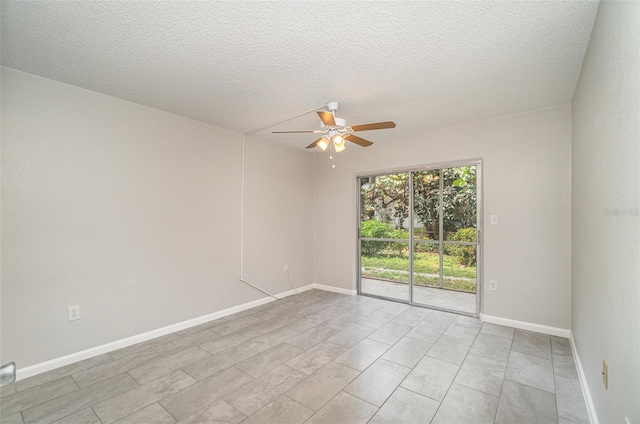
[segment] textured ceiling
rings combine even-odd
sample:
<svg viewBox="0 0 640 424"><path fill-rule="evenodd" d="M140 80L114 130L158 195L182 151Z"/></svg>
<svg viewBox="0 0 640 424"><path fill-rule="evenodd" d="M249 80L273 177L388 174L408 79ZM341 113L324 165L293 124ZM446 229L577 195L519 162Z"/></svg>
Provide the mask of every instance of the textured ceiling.
<svg viewBox="0 0 640 424"><path fill-rule="evenodd" d="M362 134L373 141L396 140L409 133L428 128L441 127L564 104L572 99L598 5L596 1L410 2L332 2L328 1L282 2L163 2L129 1L105 2L1 1L2 65L136 102L234 130L245 131L295 115L336 99L342 104L338 114L352 124L394 119L398 128ZM256 135L301 148L313 140L313 135L271 135L266 130ZM320 122L313 113L282 125L277 129L316 128Z"/></svg>

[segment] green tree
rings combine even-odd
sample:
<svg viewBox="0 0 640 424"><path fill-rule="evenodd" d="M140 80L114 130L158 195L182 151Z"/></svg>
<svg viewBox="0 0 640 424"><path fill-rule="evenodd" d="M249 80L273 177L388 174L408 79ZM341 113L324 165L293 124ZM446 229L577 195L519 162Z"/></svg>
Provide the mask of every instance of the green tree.
<svg viewBox="0 0 640 424"><path fill-rule="evenodd" d="M408 217L409 193L408 185L409 173L361 178L361 222L375 219L391 224L394 229L402 229L403 220ZM444 233L446 239L462 228L474 227L477 217L476 166L464 166L452 168L443 168L442 173L443 217ZM439 217L440 170L415 171L413 176L414 194L414 211L423 228L422 232L429 239L438 239Z"/></svg>
<svg viewBox="0 0 640 424"><path fill-rule="evenodd" d="M394 229L401 229L404 218L408 218L408 197L409 193L408 180L408 174L392 174L361 179L361 221L364 221L377 218L382 222L388 223L392 225Z"/></svg>

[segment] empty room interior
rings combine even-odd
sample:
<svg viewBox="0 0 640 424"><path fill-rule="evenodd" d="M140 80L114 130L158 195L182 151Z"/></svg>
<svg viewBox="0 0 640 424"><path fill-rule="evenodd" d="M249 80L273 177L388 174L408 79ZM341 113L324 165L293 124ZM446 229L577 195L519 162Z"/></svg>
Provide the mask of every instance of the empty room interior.
<svg viewBox="0 0 640 424"><path fill-rule="evenodd" d="M237 423L310 424L604 423L640 424L640 1L377 1L373 2L125 1L0 1L1 61L0 423L90 424Z"/></svg>

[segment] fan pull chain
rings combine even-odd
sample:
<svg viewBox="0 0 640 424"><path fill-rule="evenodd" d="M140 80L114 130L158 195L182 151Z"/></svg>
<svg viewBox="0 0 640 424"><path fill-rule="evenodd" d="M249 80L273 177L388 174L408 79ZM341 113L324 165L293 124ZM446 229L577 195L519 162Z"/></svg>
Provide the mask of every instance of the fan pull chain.
<svg viewBox="0 0 640 424"><path fill-rule="evenodd" d="M332 168L335 168L335 158L334 160L335 153L335 149L333 141L330 140L330 157L329 157L332 162Z"/></svg>
<svg viewBox="0 0 640 424"><path fill-rule="evenodd" d="M335 161L334 157L336 152L335 151L335 147L334 142L332 138L330 138L330 140L332 148L332 153L330 157L330 158L332 161L332 168L335 168ZM331 112L334 118L334 122L335 120L335 114L336 110L331 110Z"/></svg>

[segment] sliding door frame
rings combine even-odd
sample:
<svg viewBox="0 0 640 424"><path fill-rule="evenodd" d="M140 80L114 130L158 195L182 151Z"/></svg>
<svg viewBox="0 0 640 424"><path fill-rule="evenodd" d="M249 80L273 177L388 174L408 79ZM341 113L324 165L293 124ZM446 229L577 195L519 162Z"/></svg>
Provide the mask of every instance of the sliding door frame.
<svg viewBox="0 0 640 424"><path fill-rule="evenodd" d="M361 295L444 311L464 315L478 317L481 312L482 303L483 273L484 268L483 263L484 230L483 207L483 162L480 158L421 165L407 168L400 168L355 174L356 196L356 266L357 293ZM414 201L413 186L413 172L421 171L440 170L447 168L463 167L464 166L476 166L476 187L477 193L476 228L477 232L476 251L476 312L473 314L462 311L417 303L413 301L413 287L414 237L413 205ZM360 193L361 187L360 182L361 178L404 173L409 173L409 261L409 301L362 292L361 251L360 225L361 221L361 198ZM442 215L443 178L440 178L439 203L440 212L439 217L439 238L442 239L443 213ZM442 267L442 262L440 266L441 271L439 278L441 287L443 282ZM442 249L443 240L439 240L439 249ZM405 242L401 238L395 242ZM439 260L442 261L442 253Z"/></svg>

